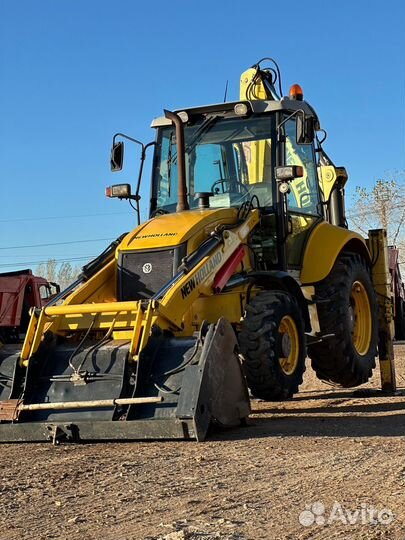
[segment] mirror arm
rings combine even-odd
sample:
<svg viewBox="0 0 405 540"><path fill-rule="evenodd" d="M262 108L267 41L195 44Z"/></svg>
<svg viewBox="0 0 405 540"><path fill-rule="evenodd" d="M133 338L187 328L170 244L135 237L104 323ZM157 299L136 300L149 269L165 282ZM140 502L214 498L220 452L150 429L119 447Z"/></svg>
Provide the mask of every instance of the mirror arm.
<svg viewBox="0 0 405 540"><path fill-rule="evenodd" d="M156 145L155 140L145 145L142 144L141 160L141 164L139 170L138 177L134 199L136 202L136 208L138 221L138 225L140 225L140 203L139 205L140 198L139 194L141 182L143 171L144 164L146 157L147 150L151 147Z"/></svg>
<svg viewBox="0 0 405 540"><path fill-rule="evenodd" d="M145 147L145 146L142 142L128 136L122 133L116 133L113 137L113 147L114 145L117 137L121 137L125 139L135 143L141 146L142 147L142 151L144 151Z"/></svg>
<svg viewBox="0 0 405 540"><path fill-rule="evenodd" d="M295 116L299 113L301 113L305 118L305 111L302 109L298 109L295 111L278 124L276 128L277 133L281 132L280 131L280 128L289 120Z"/></svg>
<svg viewBox="0 0 405 540"><path fill-rule="evenodd" d="M135 201L136 207L133 207L137 213L137 217L138 225L140 225L140 203L139 205L140 198L139 194L144 164L146 157L146 152L149 147L156 145L154 141L147 144L146 145L140 141L120 132L114 135L112 143L114 148L117 137L120 137L132 142L141 146L141 163L139 171L138 176L135 195L130 199Z"/></svg>

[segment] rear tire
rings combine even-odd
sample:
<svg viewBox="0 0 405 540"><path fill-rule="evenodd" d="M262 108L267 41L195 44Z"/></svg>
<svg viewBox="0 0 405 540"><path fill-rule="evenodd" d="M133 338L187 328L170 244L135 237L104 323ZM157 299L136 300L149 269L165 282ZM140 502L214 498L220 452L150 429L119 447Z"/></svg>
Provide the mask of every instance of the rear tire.
<svg viewBox="0 0 405 540"><path fill-rule="evenodd" d="M352 387L360 385L368 381L375 366L375 359L377 352L378 326L376 299L368 265L362 257L356 254L345 253L339 257L333 269L327 278L315 286L316 296L319 302L317 305L320 327L322 335L335 334L331 337L326 337L324 341L308 346L308 354L311 359L313 368L320 379L337 384L343 387Z"/></svg>
<svg viewBox="0 0 405 540"><path fill-rule="evenodd" d="M268 401L277 401L287 399L297 392L302 380L305 369L305 358L306 354L304 324L303 318L299 307L295 299L287 293L282 291L264 291L258 293L246 307L246 314L239 336L240 349L244 359L243 366L249 388L253 396Z"/></svg>

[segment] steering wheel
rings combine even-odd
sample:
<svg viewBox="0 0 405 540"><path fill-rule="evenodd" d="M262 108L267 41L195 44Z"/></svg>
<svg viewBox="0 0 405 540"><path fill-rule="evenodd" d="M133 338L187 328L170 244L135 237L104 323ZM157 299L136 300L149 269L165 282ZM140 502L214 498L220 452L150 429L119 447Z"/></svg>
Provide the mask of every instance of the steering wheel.
<svg viewBox="0 0 405 540"><path fill-rule="evenodd" d="M221 178L214 182L211 187L211 190L214 194L235 192L240 193L237 189L232 189L232 186L239 186L243 189L245 193L249 193L249 188L244 184L238 180L231 178ZM229 185L229 189L225 189L227 183ZM221 192L220 188L215 186L221 186L223 192Z"/></svg>
<svg viewBox="0 0 405 540"><path fill-rule="evenodd" d="M152 218L157 216L160 215L168 214L170 212L161 208L156 208L158 209L154 210L150 216Z"/></svg>

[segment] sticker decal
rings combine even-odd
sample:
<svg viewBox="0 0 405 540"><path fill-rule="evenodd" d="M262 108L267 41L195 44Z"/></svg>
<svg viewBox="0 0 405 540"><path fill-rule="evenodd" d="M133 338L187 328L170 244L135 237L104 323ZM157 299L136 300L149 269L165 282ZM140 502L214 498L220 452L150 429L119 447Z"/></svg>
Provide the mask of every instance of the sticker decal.
<svg viewBox="0 0 405 540"><path fill-rule="evenodd" d="M211 272L219 265L222 259L222 252L217 252L208 262L203 265L191 279L189 279L181 289L182 299L186 298Z"/></svg>
<svg viewBox="0 0 405 540"><path fill-rule="evenodd" d="M133 240L137 240L151 238L171 237L177 236L179 234L176 232L165 232L163 233L153 233L136 236L133 239Z"/></svg>

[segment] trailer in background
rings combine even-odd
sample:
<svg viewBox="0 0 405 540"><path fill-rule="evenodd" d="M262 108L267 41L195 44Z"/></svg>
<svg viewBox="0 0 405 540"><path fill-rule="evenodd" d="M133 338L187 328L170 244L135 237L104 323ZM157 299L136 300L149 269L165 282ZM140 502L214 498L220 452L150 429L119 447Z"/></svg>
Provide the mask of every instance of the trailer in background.
<svg viewBox="0 0 405 540"><path fill-rule="evenodd" d="M395 325L395 340L405 340L405 291L404 284L401 277L399 256L400 254L399 249L394 246L389 246L389 265L391 277L391 288L393 296L394 317Z"/></svg>
<svg viewBox="0 0 405 540"><path fill-rule="evenodd" d="M44 278L33 275L32 270L28 269L14 272L0 273L0 341L7 343L15 343L23 339L30 319L30 309L34 307L41 308L57 294L60 290L59 284L49 282Z"/></svg>

